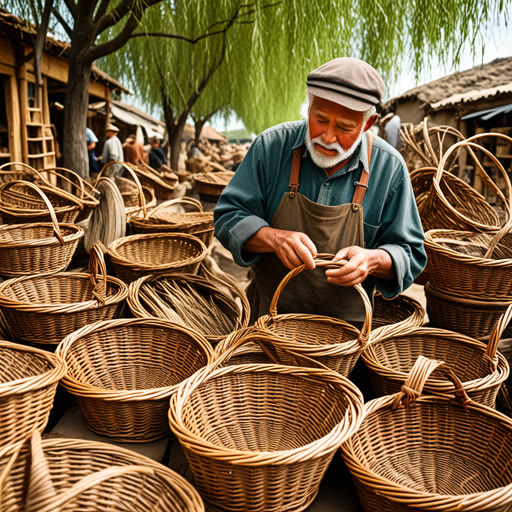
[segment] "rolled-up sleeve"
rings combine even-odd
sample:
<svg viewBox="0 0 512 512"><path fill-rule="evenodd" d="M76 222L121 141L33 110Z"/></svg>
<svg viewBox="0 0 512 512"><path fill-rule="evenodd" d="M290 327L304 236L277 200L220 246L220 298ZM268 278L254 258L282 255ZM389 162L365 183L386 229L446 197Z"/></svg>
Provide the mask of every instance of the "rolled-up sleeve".
<svg viewBox="0 0 512 512"><path fill-rule="evenodd" d="M374 248L385 250L390 256L393 262L396 275L396 280L376 279L376 286L385 298L392 298L408 288L425 267L427 258L424 248L424 235L410 180L404 175L390 192L387 197L382 219L381 230L374 243Z"/></svg>
<svg viewBox="0 0 512 512"><path fill-rule="evenodd" d="M248 266L253 264L263 255L246 251L243 248L246 242L262 228L269 225L265 218L265 192L266 188L265 169L265 163L262 157L261 139L256 139L250 148L245 157L227 186L221 195L214 211L215 235L225 248L231 252L236 263L242 266Z"/></svg>

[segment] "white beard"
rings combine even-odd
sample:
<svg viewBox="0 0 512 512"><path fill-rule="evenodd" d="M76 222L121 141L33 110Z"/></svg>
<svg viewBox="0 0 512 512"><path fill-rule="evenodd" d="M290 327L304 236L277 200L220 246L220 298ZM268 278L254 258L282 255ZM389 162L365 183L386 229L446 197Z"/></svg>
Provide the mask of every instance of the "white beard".
<svg viewBox="0 0 512 512"><path fill-rule="evenodd" d="M306 128L306 134L305 143L312 160L318 166L324 169L332 168L341 162L350 158L354 153L362 140L363 132L363 128L355 142L346 150L337 142L329 144L324 143L320 136L311 139L309 128L309 123ZM332 157L318 153L315 147L315 143L327 149L336 151L338 154Z"/></svg>

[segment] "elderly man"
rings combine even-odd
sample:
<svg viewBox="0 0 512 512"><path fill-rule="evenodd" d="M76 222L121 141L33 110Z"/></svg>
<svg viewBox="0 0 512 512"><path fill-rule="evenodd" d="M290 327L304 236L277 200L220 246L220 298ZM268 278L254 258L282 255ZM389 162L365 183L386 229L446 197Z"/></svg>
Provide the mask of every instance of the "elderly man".
<svg viewBox="0 0 512 512"><path fill-rule="evenodd" d="M309 111L307 120L282 124L266 130L255 140L239 168L221 196L215 211L216 236L231 253L238 264L253 267L254 276L247 292L251 303L253 319L269 312L269 305L276 288L288 270L304 263L310 269L315 268L314 257L319 253L334 253L336 260L349 260L342 268L309 270L291 280L284 289L278 305L279 313L302 312L338 317L358 325L363 321L365 312L361 299L353 286L361 282L372 299L375 287L386 297L391 299L410 285L426 264L421 225L405 162L397 151L369 130L377 119L375 108L384 93L384 82L375 69L361 60L350 58L336 58L308 74Z"/></svg>
<svg viewBox="0 0 512 512"><path fill-rule="evenodd" d="M123 148L121 142L117 136L119 130L114 124L108 124L105 130L106 141L105 141L102 154L102 162L103 166L114 161L124 162ZM112 176L125 174L122 166L118 164L112 164L106 169L105 174L107 176Z"/></svg>

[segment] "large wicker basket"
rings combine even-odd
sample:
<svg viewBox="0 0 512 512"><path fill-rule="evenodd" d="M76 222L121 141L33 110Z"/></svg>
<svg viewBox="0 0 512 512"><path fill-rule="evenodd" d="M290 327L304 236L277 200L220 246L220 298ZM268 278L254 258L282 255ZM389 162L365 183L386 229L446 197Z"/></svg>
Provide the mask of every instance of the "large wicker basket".
<svg viewBox="0 0 512 512"><path fill-rule="evenodd" d="M42 431L46 425L52 408L57 385L66 370L64 362L61 358L51 353L38 349L0 340L0 447L17 442L34 430ZM0 495L0 505L2 500Z"/></svg>
<svg viewBox="0 0 512 512"><path fill-rule="evenodd" d="M7 277L23 276L29 274L47 272L58 272L67 268L77 247L80 238L84 236L84 230L79 226L72 224L59 224L53 208L47 197L40 191L50 213L51 223L40 223L18 224L0 226L0 275ZM27 182L28 186L35 186L31 183Z"/></svg>
<svg viewBox="0 0 512 512"><path fill-rule="evenodd" d="M97 321L111 319L119 312L128 294L128 286L120 280L107 275L103 254L99 246L95 245L90 252L89 273L63 272L48 274L39 274L7 280L0 284L0 307L12 335L17 341L28 344L34 344L47 349L54 348L67 335L83 326Z"/></svg>
<svg viewBox="0 0 512 512"><path fill-rule="evenodd" d="M178 273L187 273L196 274L200 264L206 255L207 249L204 243L194 236L183 233L150 233L124 237L111 243L108 248L109 255L119 278L128 283L149 274Z"/></svg>
<svg viewBox="0 0 512 512"><path fill-rule="evenodd" d="M191 274L163 274L143 276L130 284L130 291L127 302L134 316L141 318L160 318L182 323L200 332L213 344L228 336L231 332L247 326L250 318L250 306L243 290L239 289L239 297L241 301L241 308L233 298L222 291L211 281L204 277ZM188 312L181 316L177 313L169 317L168 309L160 307L158 301L149 300L149 296L157 295L168 304L169 308L176 310L172 300L168 298L170 294L169 285L175 285L183 289L187 294L193 298L195 294L201 296L205 303L209 303L210 307L199 307L196 301L192 300L177 310ZM221 322L217 316L219 309L225 322Z"/></svg>
<svg viewBox="0 0 512 512"><path fill-rule="evenodd" d="M137 453L111 444L75 439L47 439L42 441L39 435L35 434L27 440L0 450L0 472L2 480L2 493L0 499L3 512L69 512L76 511L101 512L111 511L128 512L204 512L204 505L196 490L182 477L167 467Z"/></svg>
<svg viewBox="0 0 512 512"><path fill-rule="evenodd" d="M360 331L345 321L325 316L299 313L277 315L277 306L279 298L286 284L295 276L307 269L305 264L290 271L283 279L276 290L270 305L270 314L261 317L255 322L255 326L271 334L276 335L284 340L274 355L281 364L302 364L302 361L297 361L293 353L308 357L345 376L349 375L368 341L372 323L372 308L369 298L361 285L354 286L361 296L365 309L365 320ZM331 255L323 255L314 259L317 267L338 267L345 264L345 261L334 262L324 259Z"/></svg>
<svg viewBox="0 0 512 512"><path fill-rule="evenodd" d="M172 198L178 181L178 176L171 172L160 173L141 161L138 165L128 164L134 171L137 175L142 185L144 185L154 190L156 198L161 201L166 201Z"/></svg>
<svg viewBox="0 0 512 512"><path fill-rule="evenodd" d="M430 284L438 289L461 296L467 295L494 299L501 298L505 299L512 298L512 234L508 225L497 234L444 230L431 230L425 234L425 248L429 259L430 277Z"/></svg>
<svg viewBox="0 0 512 512"><path fill-rule="evenodd" d="M503 414L469 399L456 376L447 370L443 377L454 381L456 395L420 396L424 382L435 368L441 371L440 362L419 358L400 393L376 399L365 404L363 421L357 432L342 445L342 455L351 473L364 510L368 512L508 512L512 506L512 420Z"/></svg>
<svg viewBox="0 0 512 512"><path fill-rule="evenodd" d="M495 407L497 393L509 374L509 366L507 360L498 351L499 341L512 316L512 306L510 306L497 322L487 345L467 336L446 330L431 328L411 327L373 341L362 354L362 358L369 370L373 388L377 396L392 394L400 390L418 357L422 356L445 361L464 384L465 390L472 399L490 407ZM453 383L440 380L434 376L423 386L427 393L453 393Z"/></svg>
<svg viewBox="0 0 512 512"><path fill-rule="evenodd" d="M271 364L240 364L221 367L237 348L236 343L212 365L198 372L180 386L172 398L169 413L170 424L184 451L194 475L195 483L209 510L234 512L299 511L305 510L315 498L322 478L335 452L343 441L358 429L363 397L355 385L343 376L325 369L291 367Z"/></svg>
<svg viewBox="0 0 512 512"><path fill-rule="evenodd" d="M232 171L219 171L217 172L210 172L198 174L194 176L194 180L199 197L202 201L216 203L225 188L234 174Z"/></svg>
<svg viewBox="0 0 512 512"><path fill-rule="evenodd" d="M493 328L500 317L512 303L512 296L506 299L500 298L486 298L470 297L445 291L437 288L429 281L424 288L427 304L427 311L430 325L464 334L473 338L485 340L490 336Z"/></svg>
<svg viewBox="0 0 512 512"><path fill-rule="evenodd" d="M98 322L84 327L67 336L57 348L56 353L62 357L67 364L67 371L61 384L77 398L87 424L93 432L121 442L147 442L169 435L169 428L166 417L170 397L175 391L179 383L210 362L213 351L208 341L200 334L184 326L154 318L148 319L120 319Z"/></svg>

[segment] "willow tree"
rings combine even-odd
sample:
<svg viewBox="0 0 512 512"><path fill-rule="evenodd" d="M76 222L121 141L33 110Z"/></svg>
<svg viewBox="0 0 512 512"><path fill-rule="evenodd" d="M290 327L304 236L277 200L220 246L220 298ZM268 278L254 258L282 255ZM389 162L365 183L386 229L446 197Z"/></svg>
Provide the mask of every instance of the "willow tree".
<svg viewBox="0 0 512 512"><path fill-rule="evenodd" d="M171 6L175 3L172 0L5 0L5 7L31 20L38 29L34 43L36 50L40 56L41 43L45 40L47 28L50 24L65 35L70 44L67 56L69 65L64 111L64 127L63 152L64 166L74 170L84 176L88 175L88 159L84 136L86 126L89 97L88 90L93 62L117 51L131 38L146 32L145 21L146 14L158 8L159 4L165 3ZM161 31L160 36L180 38L192 44L213 34L223 33L236 19L236 11L233 19L220 20L213 12L209 19L209 24L202 24L204 31L200 33L192 26L187 34L171 22L174 33L166 26ZM160 18L160 25L166 25L165 18ZM50 8L52 20L48 19ZM199 5L204 2L199 1L193 2ZM172 17L172 11L167 14ZM36 61L36 71L39 65Z"/></svg>
<svg viewBox="0 0 512 512"><path fill-rule="evenodd" d="M123 81L129 80L130 86L143 104L154 113L163 112L173 148L177 148L180 123L184 125L186 116L202 117L194 111L201 105L227 105L244 123L249 130L257 133L274 124L300 117L300 107L306 96L306 77L308 72L333 57L350 56L362 58L377 68L386 79L394 80L402 66L412 68L418 77L422 70L434 64L451 64L457 68L464 45L472 45L476 53L478 39L484 39L490 25L501 16L509 17L507 4L499 0L457 0L451 3L440 0L378 0L374 1L358 0L282 0L274 2L255 0L253 4L238 0L220 0L199 6L197 2L175 2L165 18L172 29L183 28L185 32L195 26L204 29L216 11L221 19L232 9L240 8L247 15L238 19L222 35L192 46L182 41L153 40L150 33L161 26L161 18L145 19L149 27L146 39L132 41L114 58L108 59L108 72ZM122 65L127 59L135 64L129 67ZM208 109L201 108L202 116Z"/></svg>

